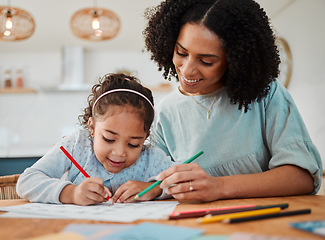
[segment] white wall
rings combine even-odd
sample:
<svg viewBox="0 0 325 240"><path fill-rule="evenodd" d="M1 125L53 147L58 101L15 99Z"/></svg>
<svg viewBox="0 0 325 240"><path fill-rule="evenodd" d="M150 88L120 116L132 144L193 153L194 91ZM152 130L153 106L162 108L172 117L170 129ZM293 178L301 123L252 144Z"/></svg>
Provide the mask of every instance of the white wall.
<svg viewBox="0 0 325 240"><path fill-rule="evenodd" d="M140 52L131 51L127 52L121 51L98 51L86 51L85 58L85 82L78 89L58 90L63 83L61 78L62 64L61 52L52 52L38 53L39 52L30 53L0 54L0 66L5 69L8 66L24 66L25 76L25 83L28 87L32 87L37 90L37 94L0 94L0 157L4 157L41 156L55 143L64 135L73 131L78 125L78 115L82 114L82 110L86 105L86 99L90 91L90 86L101 76L106 73L124 69L128 69L141 80L144 85L149 86L159 85L160 83L165 82L158 71L154 63L150 61L149 56ZM156 102L165 92L153 92Z"/></svg>
<svg viewBox="0 0 325 240"><path fill-rule="evenodd" d="M73 0L15 0L10 6L22 8L30 12L36 22L36 29L32 37L26 40L14 42L0 42L0 88L4 85L4 73L5 69L11 69L14 75L16 70L22 68L24 73L24 86L37 89L37 94L24 94L0 95L0 157L39 156L45 153L60 137L71 132L77 125L78 121L77 117L85 106L90 87L99 77L106 73L124 69L130 71L140 79L145 86L159 85L163 80L156 66L142 50L144 45L142 37L142 30L144 26L144 15L145 8L158 4L159 0L142 0L98 1L98 7L108 8L117 13L121 20L121 29L116 38L101 42L91 42L79 39L72 34L69 28L69 20L73 13L80 9L93 6L94 2L90 0L85 1ZM70 91L56 91L66 84L62 81L63 71L63 50L64 46L76 46L84 48L84 79L78 90ZM155 99L159 99L163 93L154 92Z"/></svg>
<svg viewBox="0 0 325 240"><path fill-rule="evenodd" d="M84 49L84 84L91 84L95 82L97 78L108 72L114 72L123 69L129 70L141 80L144 85L151 86L164 82L161 72L158 72L155 63L151 61L149 55L140 51L135 50L129 51L95 50ZM58 85L64 84L62 79L63 63L63 50L21 52L7 53L1 53L1 41L0 43L0 87L3 87L4 75L4 71L7 69L11 69L14 75L17 69L22 68L24 71L24 82L26 87L39 88L51 88L58 87Z"/></svg>
<svg viewBox="0 0 325 240"><path fill-rule="evenodd" d="M273 19L271 21L278 35L286 39L290 46L293 60L293 72L290 84L288 89L295 101L309 131L311 138L318 149L322 158L325 169L325 108L324 104L325 76L325 26L324 28L325 17L324 13L325 9L325 0L296 0L286 9Z"/></svg>
<svg viewBox="0 0 325 240"><path fill-rule="evenodd" d="M161 74L154 63L149 61L149 56L141 52L142 46L139 42L143 25L143 16L144 6L155 5L160 0L124 0L118 2L123 5L128 4L141 3L142 7L131 8L137 14L128 18L132 12L126 13L130 7L124 10L118 9L116 0L111 6L123 19L123 31L116 39L103 43L90 44L83 41L74 39L66 25L62 30L68 42L58 43L62 36L51 36L49 32L45 38L49 46L39 45L41 51L37 51L37 45L33 44L24 50L24 44L28 45L30 40L14 45L7 43L0 42L0 76L6 68L24 68L26 85L38 88L38 94L0 95L0 156L32 154L37 154L55 143L60 136L66 133L76 126L78 115L85 102L88 91L74 92L47 92L43 89L61 84L62 64L62 55L61 48L67 44L80 45L85 47L85 84L89 84L95 81L95 78L107 72L125 68L135 72L145 85L154 85L162 82ZM323 91L325 87L325 29L323 25L325 21L325 0L306 0L286 1L278 0L273 2L284 4L288 2L292 3L289 7L280 12L276 9L266 8L274 28L278 35L286 39L290 45L293 58L293 72L291 82L288 88L294 99L304 119L313 141L318 148L324 162L325 160L325 108L323 102ZM74 0L67 1L60 0L56 3L67 4L68 16L80 7L76 7L80 1ZM36 8L29 3L37 3L37 0L17 0L15 5L26 4L22 6L37 15ZM42 4L52 3L51 8L55 9L53 0L41 0ZM40 25L41 31L36 32L34 38L40 38L41 32L46 29ZM259 0L262 6L271 5L269 0ZM106 4L108 8L111 3L98 1L99 5ZM91 6L93 2L89 1L82 4ZM141 28L135 28L129 24L134 23ZM68 22L69 17L65 16L63 21ZM60 22L56 22L57 29ZM45 133L46 137L39 135ZM156 96L162 95L156 92ZM43 6L42 9L49 9ZM46 13L47 17L51 13Z"/></svg>

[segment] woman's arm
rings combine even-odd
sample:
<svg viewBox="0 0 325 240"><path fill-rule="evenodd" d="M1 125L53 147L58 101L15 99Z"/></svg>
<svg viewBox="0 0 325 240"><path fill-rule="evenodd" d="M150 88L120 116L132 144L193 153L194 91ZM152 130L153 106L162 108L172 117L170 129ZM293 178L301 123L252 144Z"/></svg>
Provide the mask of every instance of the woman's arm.
<svg viewBox="0 0 325 240"><path fill-rule="evenodd" d="M175 198L179 200L196 200L206 202L222 199L241 198L264 197L298 195L307 194L311 193L314 189L313 179L309 172L299 167L292 165L286 165L261 173L241 175L237 175L220 177L213 177L209 175L196 163L174 166L168 169L157 176L157 180L162 180L161 188L173 186L168 188L167 192ZM190 186L194 189L190 192Z"/></svg>

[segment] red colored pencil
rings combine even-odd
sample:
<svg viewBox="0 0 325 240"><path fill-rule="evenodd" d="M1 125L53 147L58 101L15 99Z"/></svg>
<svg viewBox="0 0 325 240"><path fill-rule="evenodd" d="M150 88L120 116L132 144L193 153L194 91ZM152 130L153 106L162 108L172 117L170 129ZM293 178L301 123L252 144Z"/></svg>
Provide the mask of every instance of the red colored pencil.
<svg viewBox="0 0 325 240"><path fill-rule="evenodd" d="M60 148L63 152L69 159L78 169L86 178L90 178L90 177L85 171L77 162L66 150L62 145Z"/></svg>
<svg viewBox="0 0 325 240"><path fill-rule="evenodd" d="M189 211L175 212L171 213L169 217L170 220L174 220L188 218L203 217L207 215L213 215L211 216L217 215L247 211L257 210L270 208L279 207L282 209L288 208L289 205L286 203L282 203L284 204L264 205L260 205L262 206L256 205L235 206L232 207L214 208Z"/></svg>
<svg viewBox="0 0 325 240"><path fill-rule="evenodd" d="M62 145L60 148L63 152L69 159L78 169L86 178L90 178L90 177L87 173L77 162L66 150ZM109 195L106 199L108 201L110 199Z"/></svg>
<svg viewBox="0 0 325 240"><path fill-rule="evenodd" d="M173 219L173 217L177 217L174 219L178 219L179 216L192 216L192 213L194 217L203 216L208 214L214 211L225 211L237 209L248 208L254 207L257 205L246 205L244 206L237 206L214 208L202 209L196 210L192 210L176 212L172 212L170 215L170 219Z"/></svg>

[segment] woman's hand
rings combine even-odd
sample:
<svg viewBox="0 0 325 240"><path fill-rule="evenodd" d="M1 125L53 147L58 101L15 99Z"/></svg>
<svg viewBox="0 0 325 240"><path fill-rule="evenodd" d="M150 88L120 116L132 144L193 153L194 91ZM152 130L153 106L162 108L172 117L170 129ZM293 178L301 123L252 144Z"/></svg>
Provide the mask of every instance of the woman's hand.
<svg viewBox="0 0 325 240"><path fill-rule="evenodd" d="M229 176L215 177L210 176L196 163L175 165L159 174L156 179L162 182L160 188L167 188L166 193L170 194L175 198L179 200L196 200L206 202L222 199L243 198L264 197L285 196L306 194L310 194L313 190L314 186L312 177L308 171L293 165L285 165L263 172L251 174L242 174Z"/></svg>
<svg viewBox="0 0 325 240"><path fill-rule="evenodd" d="M82 206L101 203L107 201L106 198L112 195L108 188L104 186L104 181L100 178L86 178L81 184L77 185L67 185L61 192L59 199L62 203L70 203L78 205L84 205Z"/></svg>
<svg viewBox="0 0 325 240"><path fill-rule="evenodd" d="M132 202L135 196L143 190L151 185L154 182L143 182L131 180L119 187L112 198L113 203L117 202L120 203L125 203ZM157 186L145 194L140 198L137 200L144 201L151 200L158 196L162 193L162 190Z"/></svg>
<svg viewBox="0 0 325 240"><path fill-rule="evenodd" d="M160 186L162 188L168 188L165 193L171 194L175 199L182 200L196 200L204 202L212 201L218 199L218 192L215 191L221 183L216 178L209 175L196 163L191 163L189 164L182 164L173 166L159 174L156 179L162 182Z"/></svg>

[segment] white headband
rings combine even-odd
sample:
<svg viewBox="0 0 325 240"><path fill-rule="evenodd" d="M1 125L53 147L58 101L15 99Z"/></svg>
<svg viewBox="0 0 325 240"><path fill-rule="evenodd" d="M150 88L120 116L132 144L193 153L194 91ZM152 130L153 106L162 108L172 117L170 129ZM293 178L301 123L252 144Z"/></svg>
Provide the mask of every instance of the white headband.
<svg viewBox="0 0 325 240"><path fill-rule="evenodd" d="M129 92L134 93L144 98L151 106L154 111L154 107L150 100L144 95L141 93L131 89L114 89L109 91L108 91L99 96L95 101L92 108L92 114L94 114L95 105L97 104L97 103L102 97L107 95L111 93L118 92Z"/></svg>

